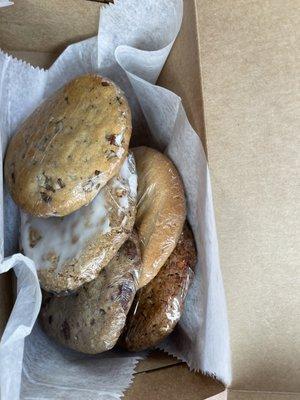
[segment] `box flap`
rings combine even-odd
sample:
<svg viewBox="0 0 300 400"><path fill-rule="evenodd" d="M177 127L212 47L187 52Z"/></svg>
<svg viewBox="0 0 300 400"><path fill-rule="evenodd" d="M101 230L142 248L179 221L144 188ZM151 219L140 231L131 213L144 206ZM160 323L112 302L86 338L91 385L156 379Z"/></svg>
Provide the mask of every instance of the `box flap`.
<svg viewBox="0 0 300 400"><path fill-rule="evenodd" d="M197 5L198 25L207 149L212 179L222 268L228 302L233 366L233 388L272 391L300 392L300 372L299 231L300 210L299 206L299 134L300 108L299 97L299 37L300 15L299 2L292 0L263 1L231 0L198 0Z"/></svg>
<svg viewBox="0 0 300 400"><path fill-rule="evenodd" d="M67 45L84 39L96 35L98 30L99 12L101 5L99 2L80 0L56 0L46 1L24 0L14 0L14 6L1 8L0 13L0 44L2 49L7 50L30 51L50 52L53 53L61 52Z"/></svg>
<svg viewBox="0 0 300 400"><path fill-rule="evenodd" d="M220 395L219 400L226 400L226 394L223 385L211 378L205 376L199 373L190 372L185 364L180 364L178 365L162 368L158 370L150 371L142 373L136 375L132 385L125 393L124 400L160 400L164 399L173 400L201 400L208 399L216 395Z"/></svg>

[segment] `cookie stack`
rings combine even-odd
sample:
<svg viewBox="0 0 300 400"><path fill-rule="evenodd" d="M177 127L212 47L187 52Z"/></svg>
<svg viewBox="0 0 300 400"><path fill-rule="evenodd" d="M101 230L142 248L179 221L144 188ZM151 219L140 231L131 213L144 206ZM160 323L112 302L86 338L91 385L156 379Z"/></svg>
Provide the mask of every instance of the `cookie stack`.
<svg viewBox="0 0 300 400"><path fill-rule="evenodd" d="M180 317L196 261L196 253L193 235L185 221L186 213L184 190L179 174L171 161L158 151L147 147L128 149L132 131L130 107L122 91L111 81L98 75L84 75L72 81L49 97L23 124L8 146L5 162L5 181L13 199L21 210L20 246L23 253L35 262L43 294L40 322L45 332L64 346L89 354L96 354L110 349L118 344L132 352L155 346L173 330Z"/></svg>

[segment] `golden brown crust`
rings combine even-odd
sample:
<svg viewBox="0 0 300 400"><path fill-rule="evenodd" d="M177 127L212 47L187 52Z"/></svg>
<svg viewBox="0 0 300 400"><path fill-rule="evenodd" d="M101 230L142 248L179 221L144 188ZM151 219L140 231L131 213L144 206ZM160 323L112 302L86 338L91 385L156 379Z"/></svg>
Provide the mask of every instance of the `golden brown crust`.
<svg viewBox="0 0 300 400"><path fill-rule="evenodd" d="M119 170L127 154L131 131L131 113L125 96L114 83L97 75L84 75L72 81L60 89L42 104L22 125L19 131L12 139L8 147L5 162L5 177L8 188L15 202L26 212L38 217L59 216L64 216L89 203L99 191Z"/></svg>
<svg viewBox="0 0 300 400"><path fill-rule="evenodd" d="M196 250L192 231L191 231L186 224L174 251L154 279L138 292L127 319L125 329L122 338L121 345L131 351L140 351L156 345L168 335L171 333L179 320L184 306L184 302L193 273L192 272L196 263Z"/></svg>
<svg viewBox="0 0 300 400"><path fill-rule="evenodd" d="M144 286L153 279L174 249L181 233L186 216L185 196L182 182L175 166L168 158L161 153L153 149L146 147L139 147L132 150L135 158L138 176L138 208L136 220L136 226L140 237L143 265L143 269L140 281L140 287Z"/></svg>
<svg viewBox="0 0 300 400"><path fill-rule="evenodd" d="M40 321L45 332L64 346L89 354L96 354L111 349L118 339L125 324L126 316L129 310L136 292L138 277L141 266L141 258L137 236L134 232L130 238L126 241L112 260L94 281L84 285L77 294L65 297L59 297L43 292L43 301L40 316Z"/></svg>

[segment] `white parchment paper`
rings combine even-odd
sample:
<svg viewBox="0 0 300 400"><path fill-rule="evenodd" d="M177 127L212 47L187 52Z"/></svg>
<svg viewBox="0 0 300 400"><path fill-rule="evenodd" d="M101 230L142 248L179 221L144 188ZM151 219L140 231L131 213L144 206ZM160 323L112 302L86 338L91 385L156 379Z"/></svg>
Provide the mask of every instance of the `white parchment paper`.
<svg viewBox="0 0 300 400"><path fill-rule="evenodd" d="M118 0L115 5L108 6L101 12L99 35L94 38L69 46L49 70L40 70L0 52L0 126L3 157L9 139L16 131L21 122L31 113L44 98L74 77L89 72L97 72L116 81L126 93L133 112L134 144L149 144L165 152L175 163L183 179L187 197L188 217L194 232L198 251L198 260L194 280L186 301L185 311L174 333L159 347L187 362L191 369L199 370L217 377L227 385L231 380L229 338L225 299L219 263L217 240L209 174L204 152L199 137L190 126L178 95L155 85L157 79L180 28L182 17L182 0ZM17 300L0 344L0 380L1 400L30 399L118 399L131 382L134 367L143 354L131 354L115 351L91 357L61 348L46 337L35 323L41 300L41 296L34 264L24 256L17 254L18 239L19 214L4 186L3 193L1 249L7 257L1 262L0 273L14 267L18 281L18 293Z"/></svg>

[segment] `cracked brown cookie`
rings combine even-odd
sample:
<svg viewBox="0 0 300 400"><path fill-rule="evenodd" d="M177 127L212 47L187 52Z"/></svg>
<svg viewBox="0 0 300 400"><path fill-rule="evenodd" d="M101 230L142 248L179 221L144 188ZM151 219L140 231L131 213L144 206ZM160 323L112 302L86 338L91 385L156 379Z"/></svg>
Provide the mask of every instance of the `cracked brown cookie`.
<svg viewBox="0 0 300 400"><path fill-rule="evenodd" d="M60 297L44 292L42 306L40 314L40 321L45 332L62 345L84 353L95 354L111 349L117 341L125 324L126 318L137 289L138 278L141 266L141 259L137 235L133 233L131 237L126 241L115 256L96 279L80 288L77 294L65 297Z"/></svg>
<svg viewBox="0 0 300 400"><path fill-rule="evenodd" d="M60 89L38 107L31 116L27 118L9 144L5 161L5 180L12 197L18 206L26 212L38 217L65 216L89 203L109 180L117 174L127 154L131 131L131 114L126 98L119 88L111 81L98 75L85 75L75 79Z"/></svg>
<svg viewBox="0 0 300 400"><path fill-rule="evenodd" d="M189 227L185 225L182 233L175 249L155 278L138 292L127 319L125 329L122 336L121 345L131 351L140 351L156 345L171 333L179 320L183 310L184 302L191 280L196 262L196 251L193 234Z"/></svg>
<svg viewBox="0 0 300 400"><path fill-rule="evenodd" d="M182 182L177 170L173 163L165 156L161 153L153 149L146 147L138 147L132 150L135 158L138 176L138 207L136 219L136 225L141 243L141 247L143 267L140 282L140 287L144 286L153 279L174 249L181 233L186 216L185 196Z"/></svg>
<svg viewBox="0 0 300 400"><path fill-rule="evenodd" d="M65 294L77 290L81 285L94 279L113 257L130 234L133 228L136 212L137 188L137 177L133 155L129 153L117 177L111 179L90 204L65 217L39 218L21 212L21 233L20 242L23 253L35 262L41 285L47 291L60 294Z"/></svg>

